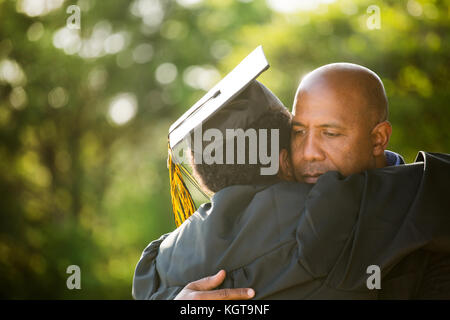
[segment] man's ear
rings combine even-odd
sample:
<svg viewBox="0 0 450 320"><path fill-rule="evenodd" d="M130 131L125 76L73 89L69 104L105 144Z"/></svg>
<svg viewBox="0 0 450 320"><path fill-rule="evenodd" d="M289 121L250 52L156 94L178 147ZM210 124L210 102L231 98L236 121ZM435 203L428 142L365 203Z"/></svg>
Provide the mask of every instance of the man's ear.
<svg viewBox="0 0 450 320"><path fill-rule="evenodd" d="M376 157L383 155L388 145L390 137L392 132L392 128L391 124L387 121L383 121L375 126L371 133L371 136L373 148L373 155Z"/></svg>
<svg viewBox="0 0 450 320"><path fill-rule="evenodd" d="M289 153L287 149L281 149L279 159L279 168L278 177L283 180L288 181L295 181L295 179Z"/></svg>

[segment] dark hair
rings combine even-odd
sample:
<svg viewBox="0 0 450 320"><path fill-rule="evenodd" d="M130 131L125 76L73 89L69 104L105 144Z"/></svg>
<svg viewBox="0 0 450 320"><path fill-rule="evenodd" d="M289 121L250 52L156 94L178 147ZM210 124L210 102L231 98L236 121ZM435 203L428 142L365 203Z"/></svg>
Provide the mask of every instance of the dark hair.
<svg viewBox="0 0 450 320"><path fill-rule="evenodd" d="M261 175L260 170L267 165L258 164L235 164L219 164L214 163L212 164L195 164L193 160L193 153L191 150L191 162L194 174L201 186L213 192L216 192L226 187L233 185L243 185L272 183L278 181L277 174L271 175ZM284 149L289 150L290 142L291 120L291 113L284 107L271 107L246 128L241 128L245 131L250 128L257 129L267 129L268 150L268 154L272 154L272 150L270 150L271 133L271 129L279 129L279 150ZM249 156L249 145L246 141L246 162L248 162ZM234 155L237 156L237 139L235 136L234 141ZM224 144L223 149L223 156L226 160L226 149ZM207 143L203 142L203 149Z"/></svg>

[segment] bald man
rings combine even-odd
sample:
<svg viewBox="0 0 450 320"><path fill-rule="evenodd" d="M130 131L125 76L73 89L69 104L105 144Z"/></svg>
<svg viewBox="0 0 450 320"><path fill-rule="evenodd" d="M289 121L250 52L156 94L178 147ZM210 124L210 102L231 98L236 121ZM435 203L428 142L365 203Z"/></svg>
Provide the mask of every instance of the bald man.
<svg viewBox="0 0 450 320"><path fill-rule="evenodd" d="M388 103L383 85L379 77L369 69L358 65L346 63L335 63L318 68L303 78L297 91L292 112L293 116L290 150L282 150L280 154L280 167L285 180L315 184L322 175L330 171L337 171L344 176L349 176L368 170L404 164L403 158L397 154L386 150L392 130L391 125L387 120L388 114ZM212 290L225 279L225 272L221 271L214 276L190 283L177 295L176 299L243 299L250 298L255 294L246 288L240 289ZM417 288L401 288L401 296L395 293L398 278L402 278L406 274L414 274L414 281L419 276L415 272L423 273L427 268L423 261L430 258L420 250L402 260L408 262L399 264L392 272L394 276L385 278L392 289L383 297L392 298L403 298L420 297L412 292ZM345 291L346 286L341 286L342 292L325 293L317 297L349 298L359 297L350 295L351 290ZM370 227L358 237L363 244L365 235L369 244L373 240ZM382 253L376 252L373 254L392 268L392 261L387 262ZM389 248L396 241L387 239L385 245L387 253ZM367 257L370 261L370 256L360 254L365 257L357 261L362 261ZM331 201L330 194L322 202ZM347 285L354 289L357 284L353 283ZM382 200L387 196L379 192ZM404 240L403 246L408 246L408 241ZM376 184L375 190L384 184ZM418 286L416 280L410 286ZM341 279L340 285L347 280ZM367 226L359 227L363 231ZM346 219L343 215L343 226ZM365 194L369 199L371 194ZM322 210L329 210L325 206ZM380 212L373 212L374 216ZM418 267L411 269L411 265ZM326 282L338 281L334 279ZM409 193L414 193L412 188ZM369 207L366 212L371 212ZM358 253L353 253L355 258ZM372 207L376 207L375 202ZM423 210L419 213L424 214Z"/></svg>
<svg viewBox="0 0 450 320"><path fill-rule="evenodd" d="M283 168L288 176L307 183L315 183L321 174L335 170L346 176L369 169L380 168L390 165L404 164L403 158L399 155L386 150L392 130L391 125L387 120L388 112L388 102L383 85L379 77L372 71L362 66L348 63L336 63L323 66L311 72L301 81L294 101L290 160L285 154Z"/></svg>

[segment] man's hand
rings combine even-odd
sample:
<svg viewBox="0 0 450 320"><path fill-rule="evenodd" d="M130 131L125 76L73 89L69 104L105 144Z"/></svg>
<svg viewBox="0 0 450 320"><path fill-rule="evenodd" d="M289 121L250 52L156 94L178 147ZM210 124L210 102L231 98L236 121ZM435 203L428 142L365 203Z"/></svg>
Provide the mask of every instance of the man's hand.
<svg viewBox="0 0 450 320"><path fill-rule="evenodd" d="M225 270L220 270L218 273L212 276L203 278L199 280L190 283L185 286L175 298L175 300L244 300L251 299L255 294L254 290L249 288L211 290L219 286L224 281L226 274Z"/></svg>

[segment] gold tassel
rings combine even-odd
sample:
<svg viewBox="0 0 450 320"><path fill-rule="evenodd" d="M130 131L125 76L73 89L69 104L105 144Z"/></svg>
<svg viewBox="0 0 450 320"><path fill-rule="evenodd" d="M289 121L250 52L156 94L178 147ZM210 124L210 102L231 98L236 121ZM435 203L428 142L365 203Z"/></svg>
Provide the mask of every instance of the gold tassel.
<svg viewBox="0 0 450 320"><path fill-rule="evenodd" d="M169 143L168 150L168 162L167 164L169 171L171 198L174 216L175 216L175 223L177 228L196 211L195 205L191 195L183 179L181 171L179 165L173 161L173 156L172 151ZM189 174L186 170L182 170L188 174Z"/></svg>

